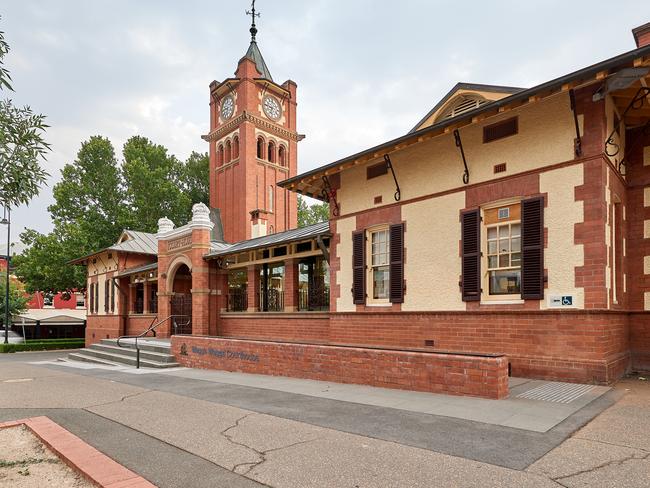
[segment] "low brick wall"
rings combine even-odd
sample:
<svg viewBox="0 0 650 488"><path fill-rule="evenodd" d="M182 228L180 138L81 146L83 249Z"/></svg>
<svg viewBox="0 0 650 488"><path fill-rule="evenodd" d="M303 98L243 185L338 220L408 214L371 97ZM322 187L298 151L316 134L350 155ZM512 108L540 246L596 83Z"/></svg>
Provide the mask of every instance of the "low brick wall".
<svg viewBox="0 0 650 488"><path fill-rule="evenodd" d="M247 337L266 340L295 341L302 341L319 342L328 340L329 330L329 315L325 313L270 313L224 313L219 317L217 335L224 337Z"/></svg>
<svg viewBox="0 0 650 488"><path fill-rule="evenodd" d="M178 362L184 366L199 368L292 377L344 383L362 384L388 388L473 396L495 399L505 398L508 394L508 360L504 355L486 355L460 354L411 350L398 350L284 342L261 341L195 336L172 336L172 351Z"/></svg>

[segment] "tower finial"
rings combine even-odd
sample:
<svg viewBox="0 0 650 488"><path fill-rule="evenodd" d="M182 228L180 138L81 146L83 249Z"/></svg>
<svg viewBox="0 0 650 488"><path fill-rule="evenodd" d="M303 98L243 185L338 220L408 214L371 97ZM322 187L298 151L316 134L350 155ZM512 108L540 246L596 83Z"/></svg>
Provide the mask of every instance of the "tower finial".
<svg viewBox="0 0 650 488"><path fill-rule="evenodd" d="M252 20L251 27L249 30L251 34L251 42L255 42L255 38L257 33L257 27L256 29L255 19L256 17L260 18L260 13L256 13L255 6L255 0L252 0L251 9L250 11L246 9L246 15L251 15Z"/></svg>

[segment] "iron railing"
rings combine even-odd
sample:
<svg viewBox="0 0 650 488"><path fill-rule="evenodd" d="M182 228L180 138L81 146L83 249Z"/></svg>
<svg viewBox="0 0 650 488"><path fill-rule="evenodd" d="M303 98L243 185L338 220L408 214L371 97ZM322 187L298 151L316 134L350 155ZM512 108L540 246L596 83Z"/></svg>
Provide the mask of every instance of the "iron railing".
<svg viewBox="0 0 650 488"><path fill-rule="evenodd" d="M237 312L246 311L248 307L248 295L246 289L236 289L234 288L230 290L227 299L227 312Z"/></svg>
<svg viewBox="0 0 650 488"><path fill-rule="evenodd" d="M139 369L140 367L140 350L138 342L138 339L146 336L151 332L154 338L157 332L154 330L167 321L172 319L172 324L176 330L177 326L177 319L183 318L184 320L188 316L176 315L171 315L166 318L157 322L156 321L157 317L153 319L152 323L150 325L146 330L139 334L135 335L127 335L118 337L117 342L118 347L123 347L120 342L121 340L128 339L135 339L136 359L136 368ZM187 322L188 324L191 320L191 316Z"/></svg>
<svg viewBox="0 0 650 488"><path fill-rule="evenodd" d="M280 312L284 310L284 292L285 291L271 288L265 291L263 290L259 292L259 305L258 310L264 312Z"/></svg>
<svg viewBox="0 0 650 488"><path fill-rule="evenodd" d="M312 287L310 288L303 288L298 290L298 311L329 311L329 287Z"/></svg>

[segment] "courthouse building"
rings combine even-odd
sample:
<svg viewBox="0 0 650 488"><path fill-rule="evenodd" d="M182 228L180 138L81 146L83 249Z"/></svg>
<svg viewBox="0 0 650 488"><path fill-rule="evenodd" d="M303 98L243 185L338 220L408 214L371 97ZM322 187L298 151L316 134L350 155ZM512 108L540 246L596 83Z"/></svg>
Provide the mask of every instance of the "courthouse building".
<svg viewBox="0 0 650 488"><path fill-rule="evenodd" d="M88 310L87 343L141 332L158 320L157 337L172 337L173 350L189 358L207 336L234 349L247 342L291 345L291 357L299 357L312 346L329 347L345 361L347 350L369 351L338 377L368 366L364 361L376 354L403 351L504 357L512 375L607 384L631 370L650 370L650 23L633 30L636 49L530 88L459 83L432 107L423 102L423 118L402 136L298 175L298 165L297 86L292 80L276 83L258 48L254 23L251 44L232 77L209 84L210 130L204 137L210 153L210 205L197 204L189 224L161 219L157 235L125 230L114 245L77 261L88 266ZM329 202L330 221L297 229L297 193ZM386 381L401 374L400 365L374 375ZM296 375L312 377L296 359ZM327 365L309 363L320 371ZM206 367L200 360L185 362Z"/></svg>

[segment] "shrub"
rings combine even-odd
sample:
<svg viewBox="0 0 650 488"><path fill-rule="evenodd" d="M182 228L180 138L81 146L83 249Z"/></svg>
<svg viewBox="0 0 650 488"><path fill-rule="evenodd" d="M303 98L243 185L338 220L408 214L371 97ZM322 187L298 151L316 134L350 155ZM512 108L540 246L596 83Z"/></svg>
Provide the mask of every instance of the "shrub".
<svg viewBox="0 0 650 488"><path fill-rule="evenodd" d="M12 343L8 344L0 344L0 353L7 353L29 351L37 351L80 348L84 346L84 339L67 339L65 340L43 340L16 344Z"/></svg>

